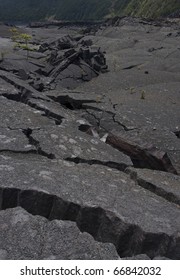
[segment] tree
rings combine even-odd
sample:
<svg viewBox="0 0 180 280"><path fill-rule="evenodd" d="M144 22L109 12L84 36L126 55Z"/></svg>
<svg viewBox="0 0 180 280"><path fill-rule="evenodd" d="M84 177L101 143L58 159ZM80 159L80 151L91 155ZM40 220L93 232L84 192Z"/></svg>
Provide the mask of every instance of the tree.
<svg viewBox="0 0 180 280"><path fill-rule="evenodd" d="M12 33L12 37L11 38L15 43L14 48L19 48L27 51L27 60L29 56L29 51L32 50L29 45L29 42L32 38L32 36L26 33L19 33L18 29L13 27L13 28L10 29L11 33Z"/></svg>
<svg viewBox="0 0 180 280"><path fill-rule="evenodd" d="M12 38L12 41L16 42L18 38L19 34L19 32L17 28L15 27L14 27L10 29L10 31L12 35L11 40Z"/></svg>
<svg viewBox="0 0 180 280"><path fill-rule="evenodd" d="M29 42L32 38L32 36L28 34L24 33L23 33L19 35L19 39L20 39L22 43L21 42L19 47L22 49L26 50L27 52L27 60L29 56L29 52L31 49L29 45Z"/></svg>

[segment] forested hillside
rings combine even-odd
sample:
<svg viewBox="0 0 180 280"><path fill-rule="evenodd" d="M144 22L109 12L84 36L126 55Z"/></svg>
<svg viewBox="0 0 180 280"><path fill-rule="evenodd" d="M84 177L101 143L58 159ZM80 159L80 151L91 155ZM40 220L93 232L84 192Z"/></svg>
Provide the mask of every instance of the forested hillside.
<svg viewBox="0 0 180 280"><path fill-rule="evenodd" d="M129 1L124 1L129 3L126 7L124 12L129 15L137 16L150 17L155 17L166 16L180 9L180 0L133 0ZM116 2L120 2L122 1L118 1Z"/></svg>
<svg viewBox="0 0 180 280"><path fill-rule="evenodd" d="M78 20L82 21L89 20L101 20L105 18L110 17L117 15L128 15L150 17L156 17L169 15L175 11L180 9L180 0L112 0L43 0L39 1L35 0L0 0L0 21L23 21L42 20L52 18L63 20Z"/></svg>

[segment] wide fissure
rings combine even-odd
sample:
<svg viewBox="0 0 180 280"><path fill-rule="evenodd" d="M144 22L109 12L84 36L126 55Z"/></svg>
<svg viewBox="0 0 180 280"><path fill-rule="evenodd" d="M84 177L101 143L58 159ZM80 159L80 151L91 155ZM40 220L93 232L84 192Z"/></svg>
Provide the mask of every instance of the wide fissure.
<svg viewBox="0 0 180 280"><path fill-rule="evenodd" d="M127 223L123 221L112 212L107 211L100 207L91 207L83 205L84 206L78 204L56 196L34 190L22 190L14 188L5 188L7 189L0 188L0 203L1 201L0 209L3 210L20 206L33 215L38 215L46 218L50 220L58 219L59 220L70 220L76 223L81 232L87 232L93 236L95 240L105 243L113 243L115 246L120 257L129 257L140 254L146 254L151 258L158 256L164 256L173 259L179 259L180 257L178 247L179 238L162 233L154 233L144 232L139 226Z"/></svg>

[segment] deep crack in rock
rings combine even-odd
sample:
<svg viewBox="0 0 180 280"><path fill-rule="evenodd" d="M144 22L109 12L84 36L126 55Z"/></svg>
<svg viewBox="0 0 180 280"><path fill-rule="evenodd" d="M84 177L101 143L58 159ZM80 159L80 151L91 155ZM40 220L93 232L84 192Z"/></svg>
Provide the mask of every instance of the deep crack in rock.
<svg viewBox="0 0 180 280"><path fill-rule="evenodd" d="M174 133L176 136L176 137L180 139L180 131L174 131Z"/></svg>
<svg viewBox="0 0 180 280"><path fill-rule="evenodd" d="M28 95L25 95L21 93L17 94L3 94L1 95L10 100L12 100L18 102L20 102L26 104L31 107L38 110L43 112L42 116L48 117L48 118L53 120L54 121L56 125L60 125L62 122L63 117L53 112L52 112L46 108L40 106L28 98ZM32 98L37 99L39 98L34 98L34 97Z"/></svg>
<svg viewBox="0 0 180 280"><path fill-rule="evenodd" d="M62 95L57 97L49 96L47 96L56 102L60 103L64 108L71 110L79 110L84 108L84 103L94 103L97 101L93 100L85 100L87 99L83 100L82 99L80 100L74 99L70 97L67 95L64 96Z"/></svg>
<svg viewBox="0 0 180 280"><path fill-rule="evenodd" d="M105 129L101 123L102 118L105 113L109 115L110 119L112 119L112 122L116 123L124 129L124 131L130 131L135 129L137 128L129 128L125 125L119 121L118 121L115 119L116 115L117 114L110 111L105 110L92 106L86 105L92 103L97 103L97 100L80 100L69 97L68 95L64 96L60 95L62 96L55 97L51 96L47 96L56 102L60 103L65 109L72 110L84 110L87 114L92 116L94 119L96 123L97 127L104 129ZM101 112L102 114L102 116L101 117L97 117L96 115L91 112L88 111L88 109L92 110L93 111Z"/></svg>
<svg viewBox="0 0 180 280"><path fill-rule="evenodd" d="M27 138L28 138L29 142L29 144L35 146L37 153L38 154L45 157L49 159L55 159L55 155L51 153L49 154L42 150L41 146L40 145L39 141L35 140L32 136L32 134L33 130L29 128L25 129L22 130L22 131Z"/></svg>
<svg viewBox="0 0 180 280"><path fill-rule="evenodd" d="M51 111L46 108L42 107L38 105L34 102L32 100L28 100L27 102L27 106L28 104L29 106L45 113L41 115L47 117L48 117L48 118L53 120L54 121L56 125L60 125L62 122L63 117L62 116Z"/></svg>
<svg viewBox="0 0 180 280"><path fill-rule="evenodd" d="M133 143L129 143L122 138L116 136L112 134L109 134L106 139L106 143L130 156L131 159L135 167L140 168L148 168L153 170L157 170L169 172L174 174L178 174L176 170L172 164L170 159L166 153L162 151L158 150L154 147L148 148L143 148Z"/></svg>
<svg viewBox="0 0 180 280"><path fill-rule="evenodd" d="M82 164L80 163L84 164L93 165L93 164L98 165L106 166L111 168L114 169L121 171L125 171L125 170L127 167L127 165L123 163L119 163L111 161L102 161L94 159L90 160L85 159L78 157L68 157L63 160L65 160L71 162L73 162L77 164Z"/></svg>
<svg viewBox="0 0 180 280"><path fill-rule="evenodd" d="M81 232L87 232L93 236L95 240L105 243L106 242L114 244L120 257L128 257L140 254L146 254L151 258L161 255L173 259L180 259L179 250L179 237L173 236L169 236L164 233L156 233L144 232L139 226L127 223L123 221L113 213L110 211L106 211L100 207L96 207L82 206L76 203L70 202L56 196L45 193L41 191L33 190L23 190L12 188L5 188L7 189L0 188L0 197L1 205L0 209L3 210L20 206L33 215L39 215L51 220L57 219L60 220L66 220L75 221Z"/></svg>
<svg viewBox="0 0 180 280"><path fill-rule="evenodd" d="M173 175L179 173L179 154L178 143L180 136L178 118L179 66L176 60L176 55L178 51L176 38L179 25L169 30L174 25L136 19L112 19L99 29L93 30L96 41L90 36L83 38L82 34L64 36L59 29L39 30L47 38L42 43L37 32L31 43L40 46L39 51L34 51L29 54L29 59L25 62L23 52L2 54L0 76L0 91L3 107L1 114L2 126L0 137L1 150L0 155L0 169L2 185L0 189L0 210L21 206L31 214L50 219L75 221L81 232L89 232L97 241L113 243L121 257L133 257L139 254L146 254L151 258L161 255L173 259L180 259L180 244L178 216L180 202L178 185L180 177ZM105 57L106 52L112 71L103 76L98 74L108 72ZM75 100L76 92L62 91L62 87L73 90L77 85L79 95ZM81 124L78 129L94 137L93 139L77 131L77 123ZM105 53L97 46L99 42L104 47ZM151 46L148 45L149 38L154 39ZM92 83L84 83L96 77ZM21 102L27 105L18 104L11 101ZM161 46L157 47L157 37ZM17 221L22 216L18 212ZM138 128L137 132L127 133ZM22 132L9 132L8 129ZM124 160L122 153L128 155ZM132 38L132 32L138 38ZM137 94L143 92L142 98ZM131 89L128 96L126 90ZM54 123L62 126L57 128ZM141 103L140 98L146 100ZM3 96L12 102L6 101ZM34 130L40 130L37 134ZM27 243L27 231L25 237ZM165 64L162 58L166 59ZM31 246L31 251L35 251Z"/></svg>
<svg viewBox="0 0 180 280"><path fill-rule="evenodd" d="M143 188L148 190L165 199L170 202L178 205L179 207L180 205L180 199L177 195L173 193L170 186L169 187L168 191L163 189L164 188L159 187L156 185L150 182L148 182L148 180L143 179L139 177L135 169L133 170L130 168L128 168L124 171L128 174L130 174L130 178L136 183Z"/></svg>
<svg viewBox="0 0 180 280"><path fill-rule="evenodd" d="M112 117L114 122L121 126L122 128L123 126L124 131L131 131L136 129L138 128L129 128L125 125L119 121L118 122L115 118L116 116L115 112Z"/></svg>
<svg viewBox="0 0 180 280"><path fill-rule="evenodd" d="M176 170L172 164L166 152L160 151L153 147L149 148L143 148L133 143L128 142L122 138L116 136L111 133L109 133L106 138L106 143L110 145L114 148L122 152L130 157L133 163L134 167L139 168L148 168L148 169L164 171L169 172L174 174L178 174ZM94 128L89 125L79 125L79 130L88 134L93 135L93 129Z"/></svg>

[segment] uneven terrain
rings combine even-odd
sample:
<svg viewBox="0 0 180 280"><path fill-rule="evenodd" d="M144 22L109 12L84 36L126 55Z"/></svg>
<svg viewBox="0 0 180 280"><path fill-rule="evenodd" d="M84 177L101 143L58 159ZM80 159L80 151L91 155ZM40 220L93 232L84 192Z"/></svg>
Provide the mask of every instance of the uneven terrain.
<svg viewBox="0 0 180 280"><path fill-rule="evenodd" d="M20 48L13 50L14 45L8 26L0 25L0 181L0 259L7 259L147 259L180 259L180 109L180 27L179 23L146 21L138 19L124 18L108 22L98 27L81 28L77 26L61 27L21 28L20 32L24 32L32 35L28 52Z"/></svg>

